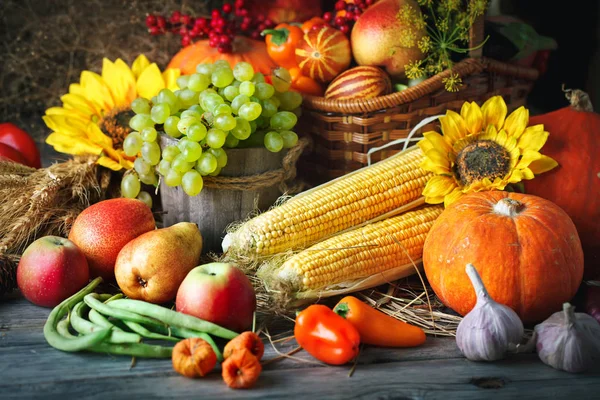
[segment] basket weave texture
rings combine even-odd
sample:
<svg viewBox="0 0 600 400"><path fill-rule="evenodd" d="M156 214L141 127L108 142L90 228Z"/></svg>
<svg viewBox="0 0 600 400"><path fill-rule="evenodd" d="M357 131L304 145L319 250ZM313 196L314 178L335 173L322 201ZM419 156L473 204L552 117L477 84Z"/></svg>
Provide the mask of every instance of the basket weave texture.
<svg viewBox="0 0 600 400"><path fill-rule="evenodd" d="M338 177L367 165L367 153L371 148L378 147L397 139L406 138L413 127L426 117L445 113L447 109L459 111L464 101L474 101L480 104L494 95L502 95L510 111L525 104L526 98L539 74L535 68L523 67L482 57L480 48L451 68L403 91L370 99L338 100L321 97L305 96L303 107L302 129L313 139L313 150L300 160L300 172L310 181L318 183ZM459 74L463 84L458 92L449 92L445 90L442 80L452 74ZM470 47L476 47L483 40L483 19L476 22L471 30ZM401 151L402 145L397 145L373 154L371 158L373 163ZM422 136L423 132L437 129L435 122L420 129L416 137Z"/></svg>

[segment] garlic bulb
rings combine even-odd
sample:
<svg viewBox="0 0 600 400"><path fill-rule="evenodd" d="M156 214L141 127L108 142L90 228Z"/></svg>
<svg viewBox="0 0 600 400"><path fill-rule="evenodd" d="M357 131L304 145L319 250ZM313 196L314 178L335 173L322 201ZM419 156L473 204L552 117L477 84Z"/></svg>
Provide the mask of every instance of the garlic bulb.
<svg viewBox="0 0 600 400"><path fill-rule="evenodd" d="M600 360L600 324L592 317L584 313L574 313L574 307L568 303L564 303L563 310L555 313L543 322L535 326L537 337L536 346L539 357L544 363L557 369L572 372L581 372L593 366L595 360Z"/></svg>
<svg viewBox="0 0 600 400"><path fill-rule="evenodd" d="M491 299L478 273L472 264L467 264L466 271L476 292L477 300L475 307L464 317L457 328L456 341L459 348L467 359L475 361L491 361L504 358L509 346L519 343L524 333L524 327L518 315L509 307L498 303Z"/></svg>

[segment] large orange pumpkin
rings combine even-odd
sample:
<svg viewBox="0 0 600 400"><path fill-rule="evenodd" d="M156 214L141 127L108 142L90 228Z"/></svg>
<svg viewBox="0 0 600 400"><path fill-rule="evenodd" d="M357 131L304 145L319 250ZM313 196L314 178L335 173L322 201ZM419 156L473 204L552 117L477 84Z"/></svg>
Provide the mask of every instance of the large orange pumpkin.
<svg viewBox="0 0 600 400"><path fill-rule="evenodd" d="M196 66L201 63L212 63L217 60L222 59L227 60L232 68L240 61L245 61L249 63L253 66L255 71L268 75L271 73L271 69L277 67L267 53L265 42L251 39L245 37L237 36L232 44L233 49L233 53L220 53L216 48L210 47L207 40L202 40L183 48L173 57L169 63L168 68L179 68L184 75L192 74L196 72Z"/></svg>
<svg viewBox="0 0 600 400"><path fill-rule="evenodd" d="M594 113L588 96L580 91L568 92L572 105L543 115L535 116L530 119L530 124L543 124L546 131L550 133L547 141L543 148L543 152L557 161L560 166L525 183L526 192L551 200L562 208L572 218L580 236L585 258L585 277L590 278L600 278L600 114Z"/></svg>
<svg viewBox="0 0 600 400"><path fill-rule="evenodd" d="M329 82L342 72L348 68L352 60L350 41L341 31L327 26L316 29L312 29L306 33L302 39L298 41L295 52L296 54L296 61L304 76L308 76L313 79L323 83Z"/></svg>
<svg viewBox="0 0 600 400"><path fill-rule="evenodd" d="M466 264L471 263L476 267L491 297L496 301L512 308L525 323L539 322L560 309L563 303L572 300L582 280L583 270L583 254L579 238L573 222L563 210L551 202L536 196L496 191L469 194L463 196L445 210L435 222L425 241L423 260L426 275L435 293L445 305L465 316L476 304L476 296L465 270Z"/></svg>

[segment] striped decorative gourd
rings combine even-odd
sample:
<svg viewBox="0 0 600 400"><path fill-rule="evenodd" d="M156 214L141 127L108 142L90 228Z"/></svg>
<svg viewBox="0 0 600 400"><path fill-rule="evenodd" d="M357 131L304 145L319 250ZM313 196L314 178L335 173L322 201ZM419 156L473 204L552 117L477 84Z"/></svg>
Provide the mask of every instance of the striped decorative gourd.
<svg viewBox="0 0 600 400"><path fill-rule="evenodd" d="M297 44L295 52L298 65L304 75L323 83L327 83L334 79L337 75L349 67L351 60L351 48L349 40L341 31L327 26L313 29L306 33L302 39Z"/></svg>
<svg viewBox="0 0 600 400"><path fill-rule="evenodd" d="M283 288L295 299L305 299L337 295L350 290L354 291L377 285L411 275L416 272L414 265L422 259L424 243L428 233L443 210L443 206L433 205L424 207L343 233L318 243L290 257L280 266L267 266L258 272L258 276L271 288Z"/></svg>
<svg viewBox="0 0 600 400"><path fill-rule="evenodd" d="M274 255L285 251L305 248L323 239L353 227L369 222L378 217L395 215L425 203L421 194L431 174L419 167L424 155L419 147L415 146L370 166L346 175L298 195L283 204L257 216L241 225L238 229L228 234L223 241L223 250L233 257L258 257Z"/></svg>
<svg viewBox="0 0 600 400"><path fill-rule="evenodd" d="M330 84L325 93L326 98L342 100L355 99L366 99L388 94L392 92L392 84L389 75L380 68L372 66L359 66L348 70L337 76Z"/></svg>

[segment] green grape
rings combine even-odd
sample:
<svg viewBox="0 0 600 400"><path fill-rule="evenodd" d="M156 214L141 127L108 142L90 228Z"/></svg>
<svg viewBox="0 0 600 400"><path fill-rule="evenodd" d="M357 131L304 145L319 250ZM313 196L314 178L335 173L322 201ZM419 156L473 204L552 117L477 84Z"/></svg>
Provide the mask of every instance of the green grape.
<svg viewBox="0 0 600 400"><path fill-rule="evenodd" d="M181 134L178 128L178 124L180 120L180 118L176 116L170 116L165 122L163 126L163 128L167 134L171 136L172 137L177 138L181 137Z"/></svg>
<svg viewBox="0 0 600 400"><path fill-rule="evenodd" d="M218 167L213 173L209 174L211 176L218 176L220 173L222 168Z"/></svg>
<svg viewBox="0 0 600 400"><path fill-rule="evenodd" d="M262 108L260 104L253 102L248 103L244 104L239 108L238 112L239 116L249 121L254 120L260 116L262 112Z"/></svg>
<svg viewBox="0 0 600 400"><path fill-rule="evenodd" d="M215 70L212 74L211 79L213 85L219 88L223 88L231 84L234 78L232 70L229 68L220 68Z"/></svg>
<svg viewBox="0 0 600 400"><path fill-rule="evenodd" d="M231 102L234 98L240 94L239 92L239 88L235 86L228 86L224 88L223 93L226 99Z"/></svg>
<svg viewBox="0 0 600 400"><path fill-rule="evenodd" d="M251 80L252 82L256 84L265 82L265 79L263 74L259 72L256 72Z"/></svg>
<svg viewBox="0 0 600 400"><path fill-rule="evenodd" d="M172 113L176 112L179 108L177 96L170 90L165 88L161 89L158 95L157 103L162 104L168 104L171 112Z"/></svg>
<svg viewBox="0 0 600 400"><path fill-rule="evenodd" d="M121 196L128 198L135 198L139 193L141 188L141 184L139 179L136 174L128 174L123 177L121 184Z"/></svg>
<svg viewBox="0 0 600 400"><path fill-rule="evenodd" d="M152 97L150 101L151 104L158 104L158 95L156 95Z"/></svg>
<svg viewBox="0 0 600 400"><path fill-rule="evenodd" d="M214 61L213 65L215 70L218 69L223 68L227 68L231 69L231 67L228 61L223 59L219 59L219 60Z"/></svg>
<svg viewBox="0 0 600 400"><path fill-rule="evenodd" d="M181 104L186 108L197 103L198 99L198 92L194 91L190 89L183 89L178 92L178 98Z"/></svg>
<svg viewBox="0 0 600 400"><path fill-rule="evenodd" d="M229 115L225 114L219 114L214 118L213 125L215 128L220 129L224 131L229 131L235 127L236 125L236 120L230 113Z"/></svg>
<svg viewBox="0 0 600 400"><path fill-rule="evenodd" d="M139 157L135 159L134 164L134 168L136 172L140 175L150 174L152 167L149 163L147 163L143 158Z"/></svg>
<svg viewBox="0 0 600 400"><path fill-rule="evenodd" d="M165 160L169 162L173 161L175 157L181 153L181 152L177 146L178 145L169 145L164 148L162 155L163 160Z"/></svg>
<svg viewBox="0 0 600 400"><path fill-rule="evenodd" d="M218 164L218 168L223 168L226 166L228 158L226 152L221 148L211 148L206 151L208 152L216 157Z"/></svg>
<svg viewBox="0 0 600 400"><path fill-rule="evenodd" d="M182 112L180 118L184 118L189 117L194 118L200 120L202 119L202 113L195 110L189 109Z"/></svg>
<svg viewBox="0 0 600 400"><path fill-rule="evenodd" d="M152 208L153 203L151 195L147 192L145 191L141 191L136 198L141 201L145 203L149 208Z"/></svg>
<svg viewBox="0 0 600 400"><path fill-rule="evenodd" d="M239 139L238 139L230 133L230 134L227 135L224 145L224 147L229 148L233 148L237 147L239 143Z"/></svg>
<svg viewBox="0 0 600 400"><path fill-rule="evenodd" d="M262 110L261 115L261 116L269 118L274 115L277 111L278 108L274 100L273 102L274 97L272 97L272 98L264 100L261 101Z"/></svg>
<svg viewBox="0 0 600 400"><path fill-rule="evenodd" d="M189 141L186 146L182 153L185 158L187 162L193 162L197 161L200 157L202 153L202 148L200 144L196 142L190 141Z"/></svg>
<svg viewBox="0 0 600 400"><path fill-rule="evenodd" d="M282 130L290 130L295 126L297 122L297 118L295 114L291 112L287 111L278 112L270 118L270 125L273 129Z"/></svg>
<svg viewBox="0 0 600 400"><path fill-rule="evenodd" d="M189 126L186 133L188 139L193 141L195 142L199 142L205 138L207 134L207 130L206 126L202 123L201 122L199 123L195 123Z"/></svg>
<svg viewBox="0 0 600 400"><path fill-rule="evenodd" d="M255 120L257 124L257 129L265 129L269 127L270 122L270 118L260 116Z"/></svg>
<svg viewBox="0 0 600 400"><path fill-rule="evenodd" d="M252 96L255 92L255 84L249 81L245 81L240 84L239 89L239 93L248 96Z"/></svg>
<svg viewBox="0 0 600 400"><path fill-rule="evenodd" d="M297 118L300 118L302 114L302 108L300 107L293 109L291 112L295 114Z"/></svg>
<svg viewBox="0 0 600 400"><path fill-rule="evenodd" d="M298 137L296 133L292 131L286 130L279 132L283 140L283 148L290 148L294 147L297 143L298 141Z"/></svg>
<svg viewBox="0 0 600 400"><path fill-rule="evenodd" d="M195 104L191 106L190 105L189 109L182 112L182 116L186 111L193 112L194 112L201 116L204 110L202 110L202 108L199 104Z"/></svg>
<svg viewBox="0 0 600 400"><path fill-rule="evenodd" d="M188 87L188 83L189 81L190 75L182 75L178 77L176 81L177 84L180 89L184 89Z"/></svg>
<svg viewBox="0 0 600 400"><path fill-rule="evenodd" d="M256 120L252 121L249 121L250 126L251 130L251 134L254 134L252 133L256 132L258 126ZM260 116L259 118L261 118Z"/></svg>
<svg viewBox="0 0 600 400"><path fill-rule="evenodd" d="M181 118L177 125L178 130L183 134L186 134L187 130L189 126L196 123L201 123L199 122L201 121L194 117L183 117L185 118Z"/></svg>
<svg viewBox="0 0 600 400"><path fill-rule="evenodd" d="M201 191L203 187L203 181L202 177L198 171L194 170L186 172L183 176L181 185L185 193L190 196L194 196L198 195Z"/></svg>
<svg viewBox="0 0 600 400"><path fill-rule="evenodd" d="M129 133L125 139L123 143L123 149L126 155L130 157L133 157L137 155L141 149L143 142L141 135L137 132L133 131L133 132Z"/></svg>
<svg viewBox="0 0 600 400"><path fill-rule="evenodd" d="M259 131L257 132L252 134L248 139L239 142L238 148L262 147L264 146L264 138L267 132L263 131Z"/></svg>
<svg viewBox="0 0 600 400"><path fill-rule="evenodd" d="M161 175L166 176L168 173L171 167L171 163L168 161L164 159L160 161L156 169Z"/></svg>
<svg viewBox="0 0 600 400"><path fill-rule="evenodd" d="M190 162L188 162L183 154L179 154L171 163L171 168L172 172L173 170L181 174L182 174L190 170L194 165L194 163Z"/></svg>
<svg viewBox="0 0 600 400"><path fill-rule="evenodd" d="M206 140L207 145L212 148L220 148L224 145L226 138L226 134L223 130L215 128L210 128L207 133Z"/></svg>
<svg viewBox="0 0 600 400"><path fill-rule="evenodd" d="M250 102L260 103L261 100L258 97L254 96L250 96Z"/></svg>
<svg viewBox="0 0 600 400"><path fill-rule="evenodd" d="M272 83L274 87L277 92L284 92L288 91L291 86L292 79L290 74L288 70L282 67L277 67L273 72L271 76Z"/></svg>
<svg viewBox="0 0 600 400"><path fill-rule="evenodd" d="M262 82L264 83L258 83L256 86L255 96L259 99L262 100L267 99L273 96L275 92L275 90L273 86L267 83Z"/></svg>
<svg viewBox="0 0 600 400"><path fill-rule="evenodd" d="M237 114L239 110L239 109L242 105L247 103L250 101L249 97L242 94L241 94L237 96L236 96L231 103L231 106L233 113Z"/></svg>
<svg viewBox="0 0 600 400"><path fill-rule="evenodd" d="M213 111L215 115L223 114L230 115L232 114L232 110L230 105L225 103L221 104L219 104L219 105L215 107Z"/></svg>
<svg viewBox="0 0 600 400"><path fill-rule="evenodd" d="M148 163L153 166L158 164L160 160L161 154L159 145L155 142L145 142L142 146L141 153L144 160Z"/></svg>
<svg viewBox="0 0 600 400"><path fill-rule="evenodd" d="M214 118L214 114L210 112L205 112L203 115L203 119L205 123L205 124L209 125L209 126L213 124Z"/></svg>
<svg viewBox="0 0 600 400"><path fill-rule="evenodd" d="M224 99L216 93L208 93L201 99L201 103L200 103L203 107L204 109L212 113L214 111L215 107L219 105L224 103Z"/></svg>
<svg viewBox="0 0 600 400"><path fill-rule="evenodd" d="M131 104L131 108L134 113L139 114L149 114L150 112L150 104L148 100L144 98L140 97L134 100Z"/></svg>
<svg viewBox="0 0 600 400"><path fill-rule="evenodd" d="M240 140L245 140L250 136L251 132L251 124L245 119L241 117L236 117L235 119L236 123L235 127L230 130L230 134L234 137Z"/></svg>
<svg viewBox="0 0 600 400"><path fill-rule="evenodd" d="M174 169L170 169L166 176L164 177L164 181L168 186L175 187L180 185L182 180L182 174Z"/></svg>
<svg viewBox="0 0 600 400"><path fill-rule="evenodd" d="M208 63L201 63L196 66L196 72L200 74L203 74L209 76L211 75L215 68L214 64Z"/></svg>
<svg viewBox="0 0 600 400"><path fill-rule="evenodd" d="M130 119L129 124L130 128L134 129L132 130L140 131L145 128L150 127L154 127L155 123L154 122L151 118L149 114L136 114Z"/></svg>
<svg viewBox="0 0 600 400"><path fill-rule="evenodd" d="M242 62L237 63L233 69L233 73L235 78L239 81L249 81L253 78L254 74L254 70L251 64L247 62Z"/></svg>
<svg viewBox="0 0 600 400"><path fill-rule="evenodd" d="M291 111L296 108L300 106L302 102L302 96L297 92L291 91L287 91L289 92L278 93L277 97L280 102L279 107L282 110L287 111Z"/></svg>
<svg viewBox="0 0 600 400"><path fill-rule="evenodd" d="M211 82L210 81L209 75L201 74L202 73L197 73L190 76L188 84L188 88L196 92L200 92L208 88Z"/></svg>
<svg viewBox="0 0 600 400"><path fill-rule="evenodd" d="M241 82L237 80L234 80L232 84L230 85L235 87L239 89L240 84L241 86Z"/></svg>
<svg viewBox="0 0 600 400"><path fill-rule="evenodd" d="M264 141L264 145L266 149L272 152L278 152L282 150L284 143L282 136L278 132L270 131L265 136Z"/></svg>
<svg viewBox="0 0 600 400"><path fill-rule="evenodd" d="M280 107L281 102L279 98L279 96L275 95L269 99L265 100L266 102L267 100L271 102L278 108ZM279 95L281 95L280 93Z"/></svg>
<svg viewBox="0 0 600 400"><path fill-rule="evenodd" d="M218 163L217 159L213 154L209 152L204 152L201 156L199 160L197 161L195 169L202 175L207 175L213 173L218 167Z"/></svg>
<svg viewBox="0 0 600 400"><path fill-rule="evenodd" d="M177 142L177 146L181 153L182 152L183 152L187 146L191 141L189 138L185 137L184 137Z"/></svg>
<svg viewBox="0 0 600 400"><path fill-rule="evenodd" d="M156 141L158 135L156 129L154 128L145 128L140 132L142 140L146 142L152 142Z"/></svg>
<svg viewBox="0 0 600 400"><path fill-rule="evenodd" d="M148 174L142 175L139 176L140 181L145 184L148 185L156 186L158 183L158 179L155 173L153 171Z"/></svg>

